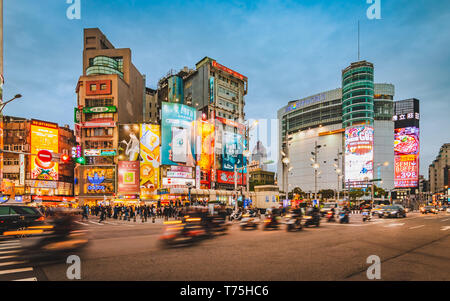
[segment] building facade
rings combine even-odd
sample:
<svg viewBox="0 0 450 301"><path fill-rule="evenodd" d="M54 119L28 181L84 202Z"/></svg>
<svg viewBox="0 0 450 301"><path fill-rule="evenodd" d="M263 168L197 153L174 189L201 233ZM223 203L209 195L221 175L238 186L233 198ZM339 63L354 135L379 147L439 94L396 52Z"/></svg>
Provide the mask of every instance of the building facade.
<svg viewBox="0 0 450 301"><path fill-rule="evenodd" d="M132 63L132 57L130 48L116 49L98 28L89 28L84 30L83 73L80 77L76 88L77 98L77 108L75 108L75 124L78 144L85 164L76 164L76 185L75 193L81 202L97 201L116 196L116 179L118 171L117 165L119 161L119 147L123 147L119 137L119 124L141 123L144 118L143 109L146 102L145 78Z"/></svg>
<svg viewBox="0 0 450 301"><path fill-rule="evenodd" d="M319 93L297 100L291 101L278 111L279 129L279 151L289 159L286 163L279 161L277 166L278 184L281 190L290 190L299 187L306 192L312 192L324 189L342 190L344 187L346 170L345 165L345 130L354 126L365 125L373 128L373 168L374 176L383 180L375 185L391 191L394 187L394 155L393 151L394 143L394 124L392 120L393 112L394 86L390 84L380 83L373 83L373 64L363 61L352 64L342 71L342 81L343 87ZM318 174L316 180L313 165L317 168Z"/></svg>
<svg viewBox="0 0 450 301"><path fill-rule="evenodd" d="M444 194L449 194L450 181L449 177L450 165L450 143L446 143L442 145L436 158L429 166L429 180L430 192L433 194L441 193Z"/></svg>
<svg viewBox="0 0 450 301"><path fill-rule="evenodd" d="M60 126L54 123L4 115L3 119L4 129L4 160L3 173L5 185L9 187L2 194L14 197L17 201L60 202L73 196L74 178L74 167L72 162L62 162L60 157L64 154L68 155L75 144L74 131L68 125ZM49 163L41 161L38 156L39 150L47 150L52 152L52 159Z"/></svg>

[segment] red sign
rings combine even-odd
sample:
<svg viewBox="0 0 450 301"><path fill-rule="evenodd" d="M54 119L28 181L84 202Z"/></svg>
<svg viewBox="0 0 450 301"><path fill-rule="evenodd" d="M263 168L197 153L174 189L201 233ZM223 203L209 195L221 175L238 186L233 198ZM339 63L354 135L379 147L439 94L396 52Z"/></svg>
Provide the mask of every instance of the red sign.
<svg viewBox="0 0 450 301"><path fill-rule="evenodd" d="M232 171L227 171L217 170L217 182L219 183L234 184L234 172ZM245 185L246 183L246 174L237 172L237 184L240 185Z"/></svg>
<svg viewBox="0 0 450 301"><path fill-rule="evenodd" d="M244 76L224 66L220 64L215 61L212 61L212 66L225 72L230 74L235 77L240 79L243 80L247 81L247 77Z"/></svg>
<svg viewBox="0 0 450 301"><path fill-rule="evenodd" d="M37 154L38 158L43 162L50 162L52 159L52 153L50 151L46 150L40 150Z"/></svg>
<svg viewBox="0 0 450 301"><path fill-rule="evenodd" d="M140 187L139 183L140 177L140 165L139 161L118 161L118 192L125 193L134 193L138 194L140 191Z"/></svg>
<svg viewBox="0 0 450 301"><path fill-rule="evenodd" d="M418 159L416 155L402 155L400 156L395 156L395 187L414 187L418 186L418 182L419 168Z"/></svg>

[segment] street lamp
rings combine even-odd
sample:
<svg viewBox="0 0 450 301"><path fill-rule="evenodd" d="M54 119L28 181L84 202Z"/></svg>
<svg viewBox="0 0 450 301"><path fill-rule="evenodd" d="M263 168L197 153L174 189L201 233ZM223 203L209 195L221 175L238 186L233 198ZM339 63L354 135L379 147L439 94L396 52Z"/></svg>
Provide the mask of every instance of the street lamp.
<svg viewBox="0 0 450 301"><path fill-rule="evenodd" d="M1 114L5 106L9 103L16 99L18 99L22 97L22 95L20 94L16 94L13 98L5 102L1 102L0 100L0 114Z"/></svg>
<svg viewBox="0 0 450 301"><path fill-rule="evenodd" d="M317 201L317 184L318 170L320 166L318 162L318 154L319 150L322 146L317 144L317 141L315 141L314 151L310 153L315 157L311 158L311 161L314 163L310 165L313 167L314 171L314 197ZM326 145L322 145L324 146L322 147L326 147Z"/></svg>

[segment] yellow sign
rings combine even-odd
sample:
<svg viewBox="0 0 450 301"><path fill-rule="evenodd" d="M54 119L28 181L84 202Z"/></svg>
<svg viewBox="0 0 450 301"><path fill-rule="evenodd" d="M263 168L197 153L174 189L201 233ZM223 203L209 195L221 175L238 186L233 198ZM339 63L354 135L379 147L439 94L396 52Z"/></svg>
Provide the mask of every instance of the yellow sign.
<svg viewBox="0 0 450 301"><path fill-rule="evenodd" d="M39 159L37 155L40 150L49 150L53 155L58 154L58 142L59 138L58 131L58 126L57 124L38 121L33 120L31 126L31 179L48 180L58 180L58 163L52 161L48 162L44 162Z"/></svg>
<svg viewBox="0 0 450 301"><path fill-rule="evenodd" d="M152 195L156 194L156 190L159 188L160 146L160 126L151 124L140 124L140 154L141 158L140 167L140 195L141 199L151 199Z"/></svg>

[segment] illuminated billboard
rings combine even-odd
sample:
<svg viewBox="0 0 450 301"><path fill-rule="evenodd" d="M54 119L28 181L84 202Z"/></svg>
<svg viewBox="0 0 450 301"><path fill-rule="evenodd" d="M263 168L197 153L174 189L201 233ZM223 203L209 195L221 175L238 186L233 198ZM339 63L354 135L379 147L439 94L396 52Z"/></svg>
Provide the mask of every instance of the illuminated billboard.
<svg viewBox="0 0 450 301"><path fill-rule="evenodd" d="M51 152L54 155L59 153L58 144L59 138L58 129L58 125L54 123L32 120L30 129L31 143L30 149L31 155L31 179L48 180L58 180L58 163L54 161L42 161L37 155L39 151L44 150Z"/></svg>
<svg viewBox="0 0 450 301"><path fill-rule="evenodd" d="M407 127L403 128L397 128L394 132L394 144L395 166L395 170L394 179L396 188L414 187L418 187L419 167L419 153L420 149L419 138L419 128L415 127Z"/></svg>
<svg viewBox="0 0 450 301"><path fill-rule="evenodd" d="M194 167L195 163L194 158L195 151L194 130L195 132L194 122L196 118L196 109L188 106L176 103L172 103L162 102L162 109L161 134L161 164L166 165L182 165Z"/></svg>
<svg viewBox="0 0 450 301"><path fill-rule="evenodd" d="M155 194L157 189L159 188L159 177L160 155L160 125L144 124L140 124L140 155L141 159L140 166L140 195L141 199L146 199Z"/></svg>
<svg viewBox="0 0 450 301"><path fill-rule="evenodd" d="M367 126L358 126L354 127L350 127L345 129L345 181L352 186L352 182L361 182L373 179L373 138L374 132L373 127Z"/></svg>
<svg viewBox="0 0 450 301"><path fill-rule="evenodd" d="M140 146L139 137L139 132L140 128L139 124L123 124L118 127L119 131L118 150L118 157L119 161L138 161L139 157L139 144Z"/></svg>
<svg viewBox="0 0 450 301"><path fill-rule="evenodd" d="M241 168L245 163L243 155L244 146L247 144L244 137L245 133L245 127L244 125L234 121L218 117L216 117L215 132L215 142L216 165L216 169L227 171L234 171L234 166Z"/></svg>
<svg viewBox="0 0 450 301"><path fill-rule="evenodd" d="M139 177L140 177L139 171L140 163L137 161L118 161L118 192L121 193L138 194L140 189Z"/></svg>
<svg viewBox="0 0 450 301"><path fill-rule="evenodd" d="M115 191L115 171L113 167L94 167L92 168L86 168L83 173L83 179L84 183L83 192L85 194L92 195L96 195L113 194Z"/></svg>
<svg viewBox="0 0 450 301"><path fill-rule="evenodd" d="M198 121L197 124L197 132L199 137L201 137L201 142L200 151L197 153L199 157L197 163L198 166L200 166L201 170L209 171L213 164L214 156L213 158L214 150L214 124L210 121Z"/></svg>

